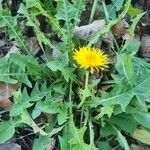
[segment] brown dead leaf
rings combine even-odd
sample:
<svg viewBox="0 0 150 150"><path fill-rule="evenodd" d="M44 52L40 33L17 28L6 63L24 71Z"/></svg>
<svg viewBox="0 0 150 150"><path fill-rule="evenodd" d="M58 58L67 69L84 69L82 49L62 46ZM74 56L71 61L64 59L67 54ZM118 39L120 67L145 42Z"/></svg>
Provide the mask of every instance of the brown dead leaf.
<svg viewBox="0 0 150 150"><path fill-rule="evenodd" d="M97 20L92 23L88 25L80 26L81 27L76 26L74 29L74 35L80 39L84 40L88 40L92 37L98 32L101 30L103 30L105 28L106 24L105 20ZM109 32L107 33L102 36L102 40L106 42L107 43L109 47L113 48L113 36L111 32Z"/></svg>
<svg viewBox="0 0 150 150"><path fill-rule="evenodd" d="M0 41L0 47L5 45L6 42L2 39Z"/></svg>
<svg viewBox="0 0 150 150"><path fill-rule="evenodd" d="M112 31L114 35L120 38L121 37L127 33L126 29L130 26L128 24L125 20L121 20L123 21L119 22L112 27Z"/></svg>
<svg viewBox="0 0 150 150"><path fill-rule="evenodd" d="M12 103L9 98L11 97L13 92L17 90L20 86L20 84L8 84L0 82L0 108L6 109L10 109L12 105Z"/></svg>
<svg viewBox="0 0 150 150"><path fill-rule="evenodd" d="M144 17L141 19L140 30L142 35L145 34L146 34L150 35L150 18Z"/></svg>
<svg viewBox="0 0 150 150"><path fill-rule="evenodd" d="M21 150L21 146L16 143L3 143L5 144L0 144L0 150Z"/></svg>
<svg viewBox="0 0 150 150"><path fill-rule="evenodd" d="M17 43L15 42L14 41L13 45L8 52L5 57L9 57L11 55L9 54L15 53L19 53L20 52L20 48L19 48Z"/></svg>
<svg viewBox="0 0 150 150"><path fill-rule="evenodd" d="M76 26L74 29L74 35L81 39L86 40L87 40L99 31L103 29L106 25L106 24L105 20L97 20L92 23L88 25L80 26L81 27Z"/></svg>
<svg viewBox="0 0 150 150"><path fill-rule="evenodd" d="M140 55L145 58L150 59L150 35L144 35L141 40L141 46Z"/></svg>
<svg viewBox="0 0 150 150"><path fill-rule="evenodd" d="M39 52L40 48L40 47L36 38L37 37L26 37L26 40L28 44L30 51L35 55Z"/></svg>
<svg viewBox="0 0 150 150"><path fill-rule="evenodd" d="M150 150L150 147L145 145L139 145L133 144L130 146L131 150Z"/></svg>

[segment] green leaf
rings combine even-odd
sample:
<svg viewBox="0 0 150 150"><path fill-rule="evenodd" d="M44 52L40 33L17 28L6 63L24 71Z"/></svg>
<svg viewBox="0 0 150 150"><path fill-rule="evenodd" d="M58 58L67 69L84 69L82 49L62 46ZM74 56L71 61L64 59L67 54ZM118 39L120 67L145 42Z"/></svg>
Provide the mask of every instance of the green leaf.
<svg viewBox="0 0 150 150"><path fill-rule="evenodd" d="M138 74L141 75L145 74L146 72L146 74L149 73L150 73L150 64L144 59L140 59L142 58L136 57L134 56L133 60L133 64L135 69L138 70Z"/></svg>
<svg viewBox="0 0 150 150"><path fill-rule="evenodd" d="M67 81L68 83L70 78L74 78L75 76L73 74L74 69L70 67L66 67L68 68L64 68L62 69L62 73L66 81Z"/></svg>
<svg viewBox="0 0 150 150"><path fill-rule="evenodd" d="M51 114L58 114L59 117L58 120L59 125L63 124L68 118L68 107L64 102L64 104L60 102L53 99L52 99L48 101L42 101L37 103L36 108L37 109L41 111L42 112L48 113Z"/></svg>
<svg viewBox="0 0 150 150"><path fill-rule="evenodd" d="M112 116L111 121L112 119L112 123L113 122L122 129L130 133L130 134L134 134L133 133L135 130L137 126L137 122L135 120L132 115L122 114L118 114L120 115Z"/></svg>
<svg viewBox="0 0 150 150"><path fill-rule="evenodd" d="M11 116L16 116L20 115L23 111L25 109L31 107L34 103L32 102L39 101L45 97L49 92L47 89L43 89L42 91L42 87L39 91L39 87L37 83L36 83L30 95L28 93L25 87L22 93L21 90L19 90L15 92L14 91L14 95L15 99L14 97L15 103L13 105L11 110L10 113Z"/></svg>
<svg viewBox="0 0 150 150"><path fill-rule="evenodd" d="M130 6L129 10L128 11L128 15L132 18L133 18L140 14L141 12L142 11L138 8Z"/></svg>
<svg viewBox="0 0 150 150"><path fill-rule="evenodd" d="M132 91L134 94L139 99L137 100L144 101L149 101L150 94L150 90L148 82L149 84L150 82L149 72L147 75L147 71L144 75L143 73L143 77L142 75L140 79L140 75L137 79L137 84L132 90Z"/></svg>
<svg viewBox="0 0 150 150"><path fill-rule="evenodd" d="M65 95L66 94L67 86L64 86L64 85L60 83L61 84L56 84L51 86L51 89L57 93L62 94L60 95Z"/></svg>
<svg viewBox="0 0 150 150"><path fill-rule="evenodd" d="M26 7L22 2L17 12L20 14L28 15L28 13Z"/></svg>
<svg viewBox="0 0 150 150"><path fill-rule="evenodd" d="M9 69L10 71L10 63L5 59L7 58L1 58L0 61L0 81L2 81L6 83L15 84L18 82L17 80L12 78L11 76L14 75L20 75L17 73L10 73Z"/></svg>
<svg viewBox="0 0 150 150"><path fill-rule="evenodd" d="M85 149L90 150L90 146L84 142L84 136L86 128L87 127L77 128L75 126L73 120L73 118L71 117L68 123L65 127L64 131L63 136L64 137L60 138L61 147L62 149L67 148L69 148L73 150L81 150Z"/></svg>
<svg viewBox="0 0 150 150"><path fill-rule="evenodd" d="M64 35L64 30L60 27L59 22L57 19L52 16L48 14L47 15L49 23L52 27L52 30L56 33L58 33L58 35Z"/></svg>
<svg viewBox="0 0 150 150"><path fill-rule="evenodd" d="M119 73L124 75L128 81L128 83L132 86L135 82L135 75L133 66L132 59L133 58L132 55L124 54L119 54L121 55L117 55L117 59L116 68Z"/></svg>
<svg viewBox="0 0 150 150"><path fill-rule="evenodd" d="M43 90L42 87L47 85L44 85L47 83L45 83L41 85L41 89L39 89L39 85L37 81L30 95L30 97L29 101L33 102L34 101L39 101L45 97L49 92L49 90L47 88L46 86Z"/></svg>
<svg viewBox="0 0 150 150"><path fill-rule="evenodd" d="M36 0L27 0L25 1L26 3L26 7L27 9L33 7L34 5L35 7L37 3Z"/></svg>
<svg viewBox="0 0 150 150"><path fill-rule="evenodd" d="M68 55L66 52L65 54L61 54L60 58L54 60L47 63L48 68L49 68L53 71L60 71L64 77L67 82L68 82L71 77L73 77L72 74L72 73L74 69L73 69L69 67L68 68L69 57L68 59Z"/></svg>
<svg viewBox="0 0 150 150"><path fill-rule="evenodd" d="M37 126L37 125L33 120L29 114L27 110L24 110L21 115L22 120L20 121L23 123L27 124L33 128L34 132L35 133L39 133L44 136L49 135L47 133Z"/></svg>
<svg viewBox="0 0 150 150"><path fill-rule="evenodd" d="M0 81L2 81L6 83L10 83L14 84L18 82L18 81L27 85L30 87L32 87L32 85L28 78L29 74L35 80L41 78L42 74L43 76L44 69L43 65L39 64L35 58L29 55L11 54L10 54L9 58L1 58L0 61Z"/></svg>
<svg viewBox="0 0 150 150"><path fill-rule="evenodd" d="M50 41L44 34L45 33L41 32L40 28L40 24L36 16L38 14L34 13L31 16L29 12L28 13L28 9L27 9L29 7L33 7L34 6L39 9L39 13L41 10L41 14L46 13L47 15L47 12L43 10L43 9L38 1L35 0L35 1L32 5L32 3L34 0L27 0L26 3L29 6L26 8L25 5L23 3L21 4L19 9L18 12L18 13L22 14L27 18L27 22L26 25L28 26L32 26L36 35L37 41L38 39L39 44L43 50L42 42L43 43L47 45L52 48L55 48Z"/></svg>
<svg viewBox="0 0 150 150"><path fill-rule="evenodd" d="M75 25L79 25L78 24L80 21L80 17L82 12L86 10L85 9L86 4L85 0L77 0L74 2L74 6L76 9L76 15L75 19L76 17L75 21Z"/></svg>
<svg viewBox="0 0 150 150"><path fill-rule="evenodd" d="M41 136L37 139L35 139L33 147L33 150L45 150L47 145L48 143L49 145L52 141L52 139L47 136Z"/></svg>
<svg viewBox="0 0 150 150"><path fill-rule="evenodd" d="M109 32L112 27L113 26L119 21L123 18L124 18L124 17L128 11L129 8L131 3L131 0L127 0L124 6L124 9L119 16L120 17L114 20L110 21L110 23L106 25L106 27L102 30L100 30L100 31L96 33L96 35L92 37L89 41L88 45L86 46L90 46L98 41L99 38L105 33Z"/></svg>
<svg viewBox="0 0 150 150"><path fill-rule="evenodd" d="M132 137L141 142L145 144L150 145L150 131L144 128L139 128L141 129L137 128L136 130L132 135Z"/></svg>
<svg viewBox="0 0 150 150"><path fill-rule="evenodd" d="M64 67L62 64L57 61L51 61L47 63L47 66L53 71L62 70L62 67Z"/></svg>
<svg viewBox="0 0 150 150"><path fill-rule="evenodd" d="M138 51L140 47L140 43L141 45L140 41L134 38L133 39L127 40L121 50L122 52L126 52L132 55L135 55Z"/></svg>
<svg viewBox="0 0 150 150"><path fill-rule="evenodd" d="M63 32L62 41L63 41L67 51L71 51L73 48L73 43L72 39L73 35L73 25L71 21L72 19L75 20L76 20L76 15L77 9L73 6L75 5L71 4L68 0L60 0L62 1L58 1L57 4L57 12L55 16L58 20L64 20L65 22L65 24L63 26Z"/></svg>
<svg viewBox="0 0 150 150"><path fill-rule="evenodd" d="M109 4L111 5L107 5L107 8L110 20L111 19L116 19L116 9L114 5L115 4Z"/></svg>
<svg viewBox="0 0 150 150"><path fill-rule="evenodd" d="M116 10L117 11L119 11L123 5L124 1L125 0L112 0L113 4L114 6L115 4Z"/></svg>
<svg viewBox="0 0 150 150"><path fill-rule="evenodd" d="M100 133L102 137L106 137L112 135L116 135L116 131L110 124L106 123L105 124L102 128L101 127Z"/></svg>
<svg viewBox="0 0 150 150"><path fill-rule="evenodd" d="M2 1L4 0L0 0L0 9L2 9Z"/></svg>
<svg viewBox="0 0 150 150"><path fill-rule="evenodd" d="M134 87L126 89L128 87L124 86L125 87L116 86L116 87L115 91L116 89L119 93L114 93L113 90L109 93L113 94L109 97L98 100L97 101L96 103L102 104L103 105L105 109L109 109L110 107L110 111L111 110L113 106L118 105L120 105L122 110L125 112L126 110L127 105L128 105L133 97L134 96L136 96L139 100L146 101L147 99L150 95L150 89L149 87L150 79L149 75L146 75L144 78L145 79L140 79L140 78L139 76L138 81ZM120 88L123 88L121 89L125 91L120 93ZM142 78L144 77L140 77Z"/></svg>
<svg viewBox="0 0 150 150"><path fill-rule="evenodd" d="M70 149L70 145L67 140L63 138L60 136L59 137L59 141L61 149L61 150L65 149L64 150Z"/></svg>
<svg viewBox="0 0 150 150"><path fill-rule="evenodd" d="M99 146L101 150L112 150L112 149L108 142L106 141L107 142L100 141Z"/></svg>
<svg viewBox="0 0 150 150"><path fill-rule="evenodd" d="M42 112L38 109L36 108L34 108L32 112L32 118L34 119L40 116Z"/></svg>
<svg viewBox="0 0 150 150"><path fill-rule="evenodd" d="M118 129L115 128L115 129L118 134L117 139L120 145L126 150L130 150L130 148L128 144L126 139L125 138Z"/></svg>
<svg viewBox="0 0 150 150"><path fill-rule="evenodd" d="M139 110L137 110L136 113L133 113L133 116L137 121L139 123L145 127L149 129L150 129L150 113L146 112L142 112Z"/></svg>
<svg viewBox="0 0 150 150"><path fill-rule="evenodd" d="M134 69L132 63L132 57L130 55L126 55L123 59L123 67L124 73L130 84L133 85L135 82L135 76Z"/></svg>
<svg viewBox="0 0 150 150"><path fill-rule="evenodd" d="M132 92L128 91L130 92L124 92L126 93L119 94L115 96L114 96L104 99L99 100L99 103L103 105L103 106L107 108L107 107L111 107L115 105L120 105L123 111L125 112L127 106L130 102L133 97L133 96Z"/></svg>
<svg viewBox="0 0 150 150"><path fill-rule="evenodd" d="M132 25L130 27L127 31L133 36L134 36L134 32L137 24L141 18L145 15L145 12L143 13L138 14L135 18L130 21L132 21Z"/></svg>
<svg viewBox="0 0 150 150"><path fill-rule="evenodd" d="M17 18L17 16L11 16L11 14L8 10L4 10L4 8L0 13L0 27L9 27L7 28L10 39L13 39L14 38L17 42L23 51L28 54L31 55L31 54L26 45L25 46L25 41L21 33L22 33L22 32L21 28L18 27Z"/></svg>
<svg viewBox="0 0 150 150"><path fill-rule="evenodd" d="M67 0L62 0L58 2L58 9L57 7L58 10L56 16L55 14L56 18L58 18L59 20L63 20L67 22L68 22L72 19L77 19L75 18L76 16L76 11L77 11L75 7Z"/></svg>
<svg viewBox="0 0 150 150"><path fill-rule="evenodd" d="M21 114L22 112L23 114L23 110L32 106L33 104L32 105L29 101L30 98L28 94L26 89L24 89L23 94L20 89L18 91L14 92L14 99L15 103L14 103L10 112L10 116L17 116Z"/></svg>
<svg viewBox="0 0 150 150"><path fill-rule="evenodd" d="M14 135L15 131L15 123L11 120L3 122L0 123L0 144L1 144L7 141L8 140Z"/></svg>

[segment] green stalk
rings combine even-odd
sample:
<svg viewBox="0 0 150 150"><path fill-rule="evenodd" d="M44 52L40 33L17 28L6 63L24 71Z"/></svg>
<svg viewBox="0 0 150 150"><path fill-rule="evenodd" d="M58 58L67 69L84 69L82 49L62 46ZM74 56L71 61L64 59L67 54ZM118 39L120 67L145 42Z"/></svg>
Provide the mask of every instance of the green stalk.
<svg viewBox="0 0 150 150"><path fill-rule="evenodd" d="M72 87L73 81L71 79L70 81L69 94L69 105L70 109L69 110L70 114L72 114Z"/></svg>
<svg viewBox="0 0 150 150"><path fill-rule="evenodd" d="M98 0L94 0L91 13L89 23L90 24L93 20L95 13L98 2Z"/></svg>
<svg viewBox="0 0 150 150"><path fill-rule="evenodd" d="M80 123L80 127L82 127L83 121L82 123L84 116L84 105L81 110L81 112Z"/></svg>
<svg viewBox="0 0 150 150"><path fill-rule="evenodd" d="M104 10L106 21L106 22L110 22L109 17L110 19L109 15L109 11L108 13L107 7L104 0L102 0L102 5Z"/></svg>
<svg viewBox="0 0 150 150"><path fill-rule="evenodd" d="M85 86L85 90L89 89L88 88L89 75L89 71L86 72L86 73Z"/></svg>
<svg viewBox="0 0 150 150"><path fill-rule="evenodd" d="M81 101L77 107L79 109L83 104L86 99L86 95L88 88L89 75L89 71L86 72L85 84L83 96L81 100Z"/></svg>
<svg viewBox="0 0 150 150"><path fill-rule="evenodd" d="M96 35L93 36L90 40L87 46L89 47L93 44L96 43L99 38L105 33L109 32L112 26L114 25L123 18L124 18L124 17L128 11L129 8L131 3L131 0L127 0L124 6L124 9L117 19L110 21L110 23L108 23L104 29L97 32Z"/></svg>
<svg viewBox="0 0 150 150"><path fill-rule="evenodd" d="M92 149L94 146L94 137L93 126L91 121L89 121L89 125L90 135L90 150L92 150Z"/></svg>

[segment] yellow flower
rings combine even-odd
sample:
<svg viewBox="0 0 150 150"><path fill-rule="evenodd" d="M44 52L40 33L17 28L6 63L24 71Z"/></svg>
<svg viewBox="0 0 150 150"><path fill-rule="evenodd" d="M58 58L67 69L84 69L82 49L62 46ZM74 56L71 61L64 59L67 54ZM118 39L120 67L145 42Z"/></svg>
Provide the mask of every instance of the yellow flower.
<svg viewBox="0 0 150 150"><path fill-rule="evenodd" d="M92 74L96 68L96 70L100 69L102 70L107 67L108 67L109 61L109 60L106 54L101 50L97 48L83 47L81 48L78 49L80 50L75 50L73 54L73 57L80 66L80 68L89 69L90 69L90 70Z"/></svg>

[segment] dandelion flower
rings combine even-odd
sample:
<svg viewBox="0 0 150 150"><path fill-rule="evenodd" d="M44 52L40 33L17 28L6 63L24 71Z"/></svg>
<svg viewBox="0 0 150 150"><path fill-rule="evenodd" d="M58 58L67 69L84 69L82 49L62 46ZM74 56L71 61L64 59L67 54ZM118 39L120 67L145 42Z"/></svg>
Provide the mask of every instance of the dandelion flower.
<svg viewBox="0 0 150 150"><path fill-rule="evenodd" d="M81 48L78 49L80 50L75 50L73 54L73 57L76 62L80 65L80 68L89 69L90 69L91 73L93 73L95 69L96 70L100 69L102 70L108 67L109 61L109 60L106 54L101 50L97 48L83 47Z"/></svg>

